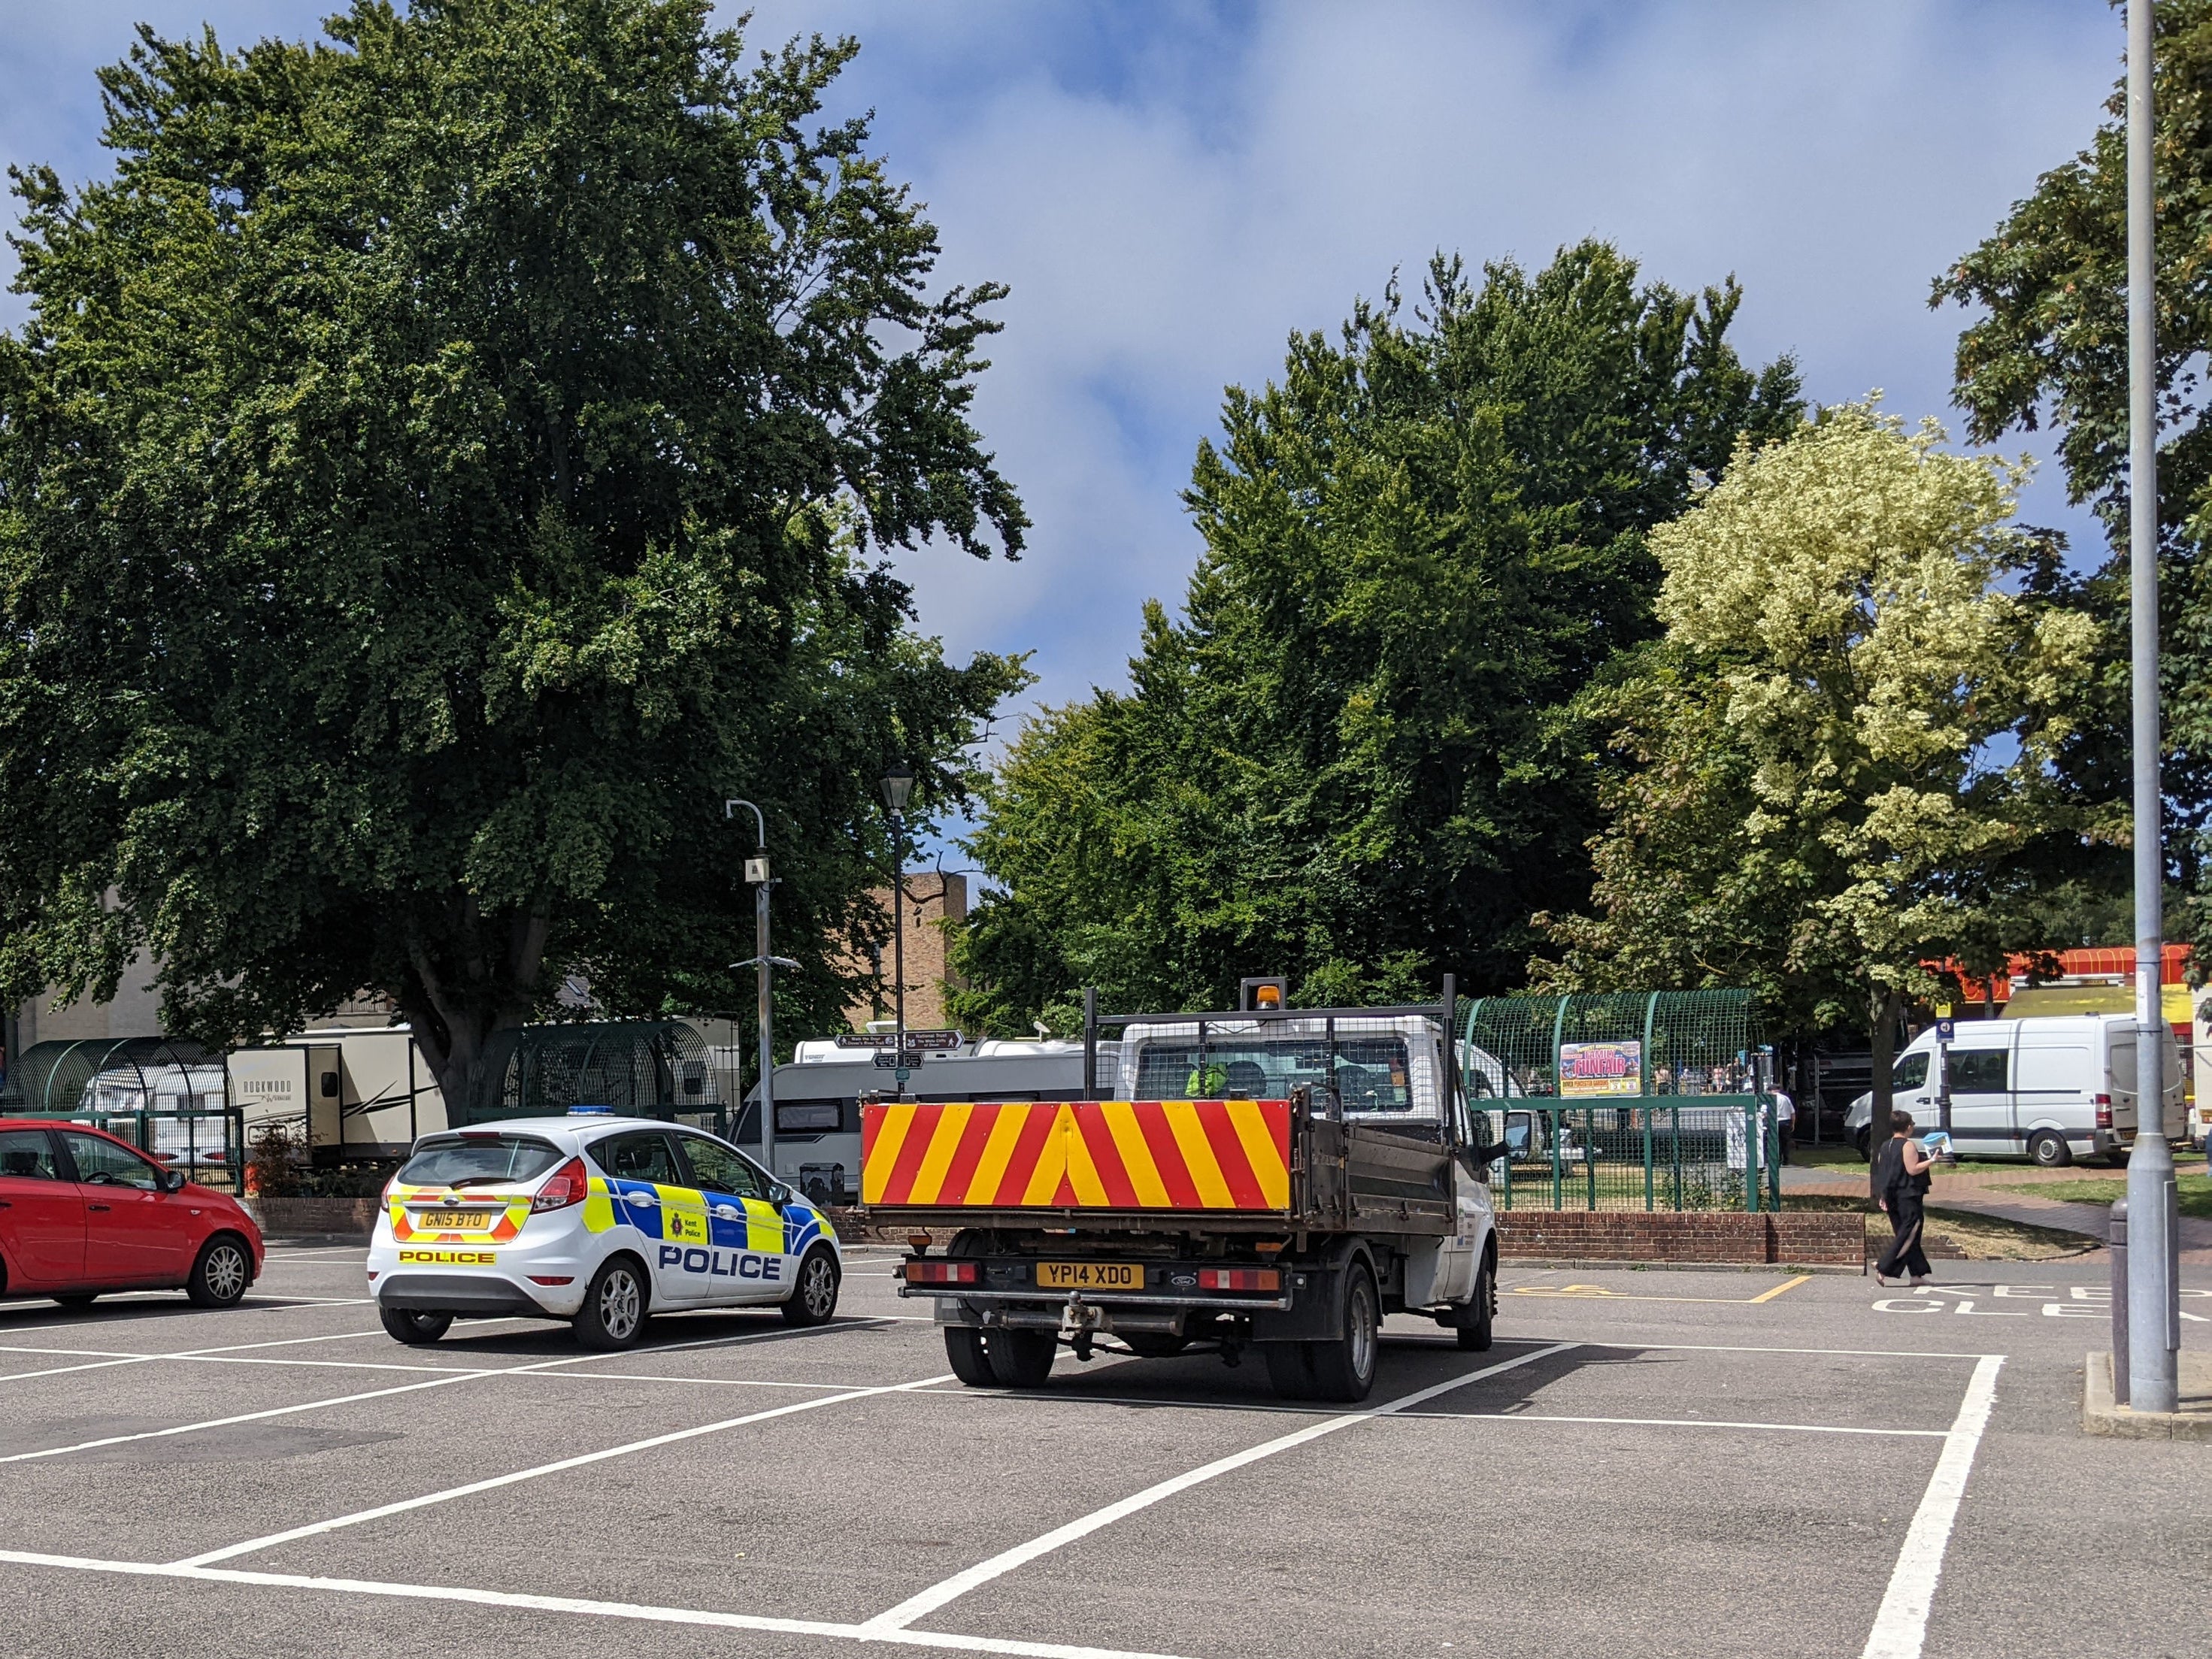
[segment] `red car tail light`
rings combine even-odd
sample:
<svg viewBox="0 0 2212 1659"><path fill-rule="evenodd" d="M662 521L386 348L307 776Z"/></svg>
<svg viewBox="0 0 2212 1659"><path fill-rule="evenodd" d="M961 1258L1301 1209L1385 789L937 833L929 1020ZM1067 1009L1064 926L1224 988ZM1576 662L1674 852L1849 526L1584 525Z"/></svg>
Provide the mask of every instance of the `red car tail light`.
<svg viewBox="0 0 2212 1659"><path fill-rule="evenodd" d="M921 1260L904 1263L904 1277L909 1284L969 1285L978 1283L980 1277L980 1264L972 1261Z"/></svg>
<svg viewBox="0 0 2212 1659"><path fill-rule="evenodd" d="M1280 1287L1280 1272L1273 1268L1201 1268L1199 1273L1200 1287L1204 1290L1243 1291L1278 1291Z"/></svg>
<svg viewBox="0 0 2212 1659"><path fill-rule="evenodd" d="M2094 1096L2095 1116L2095 1127L2100 1128L2109 1128L2112 1127L2112 1098L2109 1094L2100 1093Z"/></svg>
<svg viewBox="0 0 2212 1659"><path fill-rule="evenodd" d="M586 1166L580 1158L574 1158L548 1177L532 1200L532 1212L554 1211L582 1202L588 1192L589 1179Z"/></svg>

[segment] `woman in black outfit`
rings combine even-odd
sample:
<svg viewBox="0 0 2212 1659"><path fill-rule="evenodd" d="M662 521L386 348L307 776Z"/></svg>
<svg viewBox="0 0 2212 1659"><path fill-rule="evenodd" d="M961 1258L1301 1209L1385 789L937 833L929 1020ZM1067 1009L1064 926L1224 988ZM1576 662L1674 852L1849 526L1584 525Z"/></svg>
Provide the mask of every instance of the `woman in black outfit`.
<svg viewBox="0 0 2212 1659"><path fill-rule="evenodd" d="M1890 1217L1893 1233L1893 1243L1876 1267L1877 1279L1886 1285L1903 1270L1911 1272L1914 1286L1926 1283L1933 1273L1922 1249L1924 1194L1929 1191L1931 1161L1911 1135L1916 1124L1909 1115L1893 1109L1890 1119L1893 1136L1878 1150L1870 1179L1877 1203Z"/></svg>

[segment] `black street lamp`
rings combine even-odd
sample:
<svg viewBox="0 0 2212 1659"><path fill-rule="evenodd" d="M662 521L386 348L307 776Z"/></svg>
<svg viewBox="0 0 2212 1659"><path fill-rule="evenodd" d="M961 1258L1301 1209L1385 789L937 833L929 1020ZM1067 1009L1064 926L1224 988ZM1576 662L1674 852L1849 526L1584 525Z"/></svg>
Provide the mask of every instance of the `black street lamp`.
<svg viewBox="0 0 2212 1659"><path fill-rule="evenodd" d="M903 1100L910 1074L907 1042L904 1000L905 986L903 958L903 817L915 776L910 766L902 761L893 763L882 779L881 787L890 812L894 862L895 1078L898 1098Z"/></svg>

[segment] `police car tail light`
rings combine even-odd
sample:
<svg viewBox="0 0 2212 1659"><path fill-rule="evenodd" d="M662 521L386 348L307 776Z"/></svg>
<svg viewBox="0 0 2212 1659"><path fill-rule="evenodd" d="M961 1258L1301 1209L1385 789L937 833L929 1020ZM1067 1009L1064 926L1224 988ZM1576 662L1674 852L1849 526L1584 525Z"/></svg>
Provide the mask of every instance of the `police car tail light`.
<svg viewBox="0 0 2212 1659"><path fill-rule="evenodd" d="M1241 1268L1229 1269L1203 1268L1199 1273L1200 1287L1204 1290L1243 1291L1274 1291L1280 1288L1280 1271L1273 1268L1259 1269Z"/></svg>
<svg viewBox="0 0 2212 1659"><path fill-rule="evenodd" d="M981 1265L971 1261L926 1260L908 1261L904 1266L906 1280L911 1284L942 1284L963 1285L978 1283Z"/></svg>
<svg viewBox="0 0 2212 1659"><path fill-rule="evenodd" d="M580 1158L574 1158L549 1176L532 1200L532 1212L556 1210L582 1202L588 1191L588 1177L585 1164Z"/></svg>
<svg viewBox="0 0 2212 1659"><path fill-rule="evenodd" d="M2101 1093L2094 1096L2095 1116L2095 1127L2101 1128L2109 1128L2112 1127L2112 1098L2110 1095Z"/></svg>

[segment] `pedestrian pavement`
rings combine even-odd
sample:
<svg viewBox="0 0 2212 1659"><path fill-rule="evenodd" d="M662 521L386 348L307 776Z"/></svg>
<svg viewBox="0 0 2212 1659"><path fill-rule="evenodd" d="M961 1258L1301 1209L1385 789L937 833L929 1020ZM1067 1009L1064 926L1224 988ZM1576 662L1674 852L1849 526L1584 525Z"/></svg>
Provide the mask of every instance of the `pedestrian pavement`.
<svg viewBox="0 0 2212 1659"><path fill-rule="evenodd" d="M2109 1234L2109 1202L2060 1200L2013 1188L2092 1180L2112 1186L2113 1200L2125 1196L2127 1170L2081 1165L2051 1171L2024 1165L2018 1169L1936 1170L1928 1200L1930 1206L2076 1233L2103 1243ZM1863 1165L1785 1166L1781 1182L1785 1194L1866 1198L1869 1190ZM2182 1215L2179 1221L2182 1260L2212 1264L2212 1219ZM2176 1160L2184 1173L2197 1173L2197 1155L2184 1152Z"/></svg>

